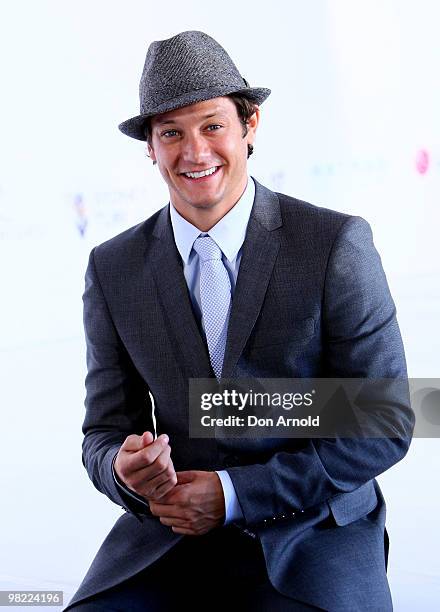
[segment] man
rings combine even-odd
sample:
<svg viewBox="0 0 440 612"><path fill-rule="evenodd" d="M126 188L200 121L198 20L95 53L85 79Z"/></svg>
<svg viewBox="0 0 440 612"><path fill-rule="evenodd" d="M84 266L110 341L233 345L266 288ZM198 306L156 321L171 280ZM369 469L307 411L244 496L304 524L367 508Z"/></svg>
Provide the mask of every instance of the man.
<svg viewBox="0 0 440 612"><path fill-rule="evenodd" d="M341 438L240 440L190 438L188 428L188 382L190 378L406 377L405 359L393 303L369 227L363 219L321 208L271 191L247 175L247 158L252 152L260 116L259 107L271 90L250 87L223 48L203 32L190 31L150 45L140 84L141 114L119 125L129 137L147 141L149 154L168 186L171 203L146 221L99 246L90 255L84 298L88 367L83 462L96 488L126 510L108 535L67 610L173 610L188 604L192 609L378 611L393 609L386 576L387 538L385 528L385 504L374 477L400 460L407 452L413 423L410 408L400 405L396 437L358 440Z"/></svg>

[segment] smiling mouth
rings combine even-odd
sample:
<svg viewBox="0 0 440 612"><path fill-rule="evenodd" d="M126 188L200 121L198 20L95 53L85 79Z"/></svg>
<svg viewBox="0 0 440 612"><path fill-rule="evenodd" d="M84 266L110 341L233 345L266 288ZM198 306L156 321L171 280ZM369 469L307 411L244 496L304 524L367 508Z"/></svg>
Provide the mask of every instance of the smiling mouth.
<svg viewBox="0 0 440 612"><path fill-rule="evenodd" d="M197 172L185 172L181 173L181 176L191 181L196 181L197 182L206 180L218 173L220 166L215 166L205 170Z"/></svg>

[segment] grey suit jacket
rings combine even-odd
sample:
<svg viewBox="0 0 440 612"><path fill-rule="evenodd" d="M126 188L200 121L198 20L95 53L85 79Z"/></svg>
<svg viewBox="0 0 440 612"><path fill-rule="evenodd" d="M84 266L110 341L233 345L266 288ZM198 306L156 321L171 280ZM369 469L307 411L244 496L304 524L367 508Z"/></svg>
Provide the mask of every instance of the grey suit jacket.
<svg viewBox="0 0 440 612"><path fill-rule="evenodd" d="M207 349L195 320L169 218L167 206L145 221L95 248L90 255L84 297L84 319L87 343L86 415L84 423L83 463L96 488L126 510L107 536L71 604L113 586L154 562L181 538L117 487L112 476L112 459L127 435L153 429L150 394L154 397L157 433L169 434L175 470L228 470L244 514L245 526L261 540L269 577L277 591L327 610L343 611L390 610L391 600L386 577L384 539L385 504L375 477L403 458L409 446L414 418L408 403L399 403L397 437L386 439L310 439L222 440L190 439L188 435L188 378L213 376ZM273 192L256 182L256 196L243 248L243 254L231 312L223 377L406 377L405 358L394 305L368 223L363 219L322 208Z"/></svg>

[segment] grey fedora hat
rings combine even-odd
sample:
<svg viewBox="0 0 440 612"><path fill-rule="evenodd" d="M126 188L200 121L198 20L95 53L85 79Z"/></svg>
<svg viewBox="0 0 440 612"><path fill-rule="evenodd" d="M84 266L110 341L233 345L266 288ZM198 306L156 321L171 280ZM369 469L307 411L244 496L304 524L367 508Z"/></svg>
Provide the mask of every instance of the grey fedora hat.
<svg viewBox="0 0 440 612"><path fill-rule="evenodd" d="M261 104L272 91L266 88L251 88L247 82L240 74L237 68L223 47L207 34L199 31L185 31L165 40L152 42L148 49L139 87L140 105L140 114L121 123L118 128L125 134L139 140L146 140L144 129L145 120L149 117L198 102L234 93L243 94L257 104Z"/></svg>

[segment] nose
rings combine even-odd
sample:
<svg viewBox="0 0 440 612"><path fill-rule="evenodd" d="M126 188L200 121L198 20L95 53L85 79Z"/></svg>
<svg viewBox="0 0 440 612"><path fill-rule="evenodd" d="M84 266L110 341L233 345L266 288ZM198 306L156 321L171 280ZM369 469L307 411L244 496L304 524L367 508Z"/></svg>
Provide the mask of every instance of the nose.
<svg viewBox="0 0 440 612"><path fill-rule="evenodd" d="M209 144L201 133L187 133L183 139L182 148L182 156L185 161L195 164L202 164L207 160L208 160L211 154Z"/></svg>

